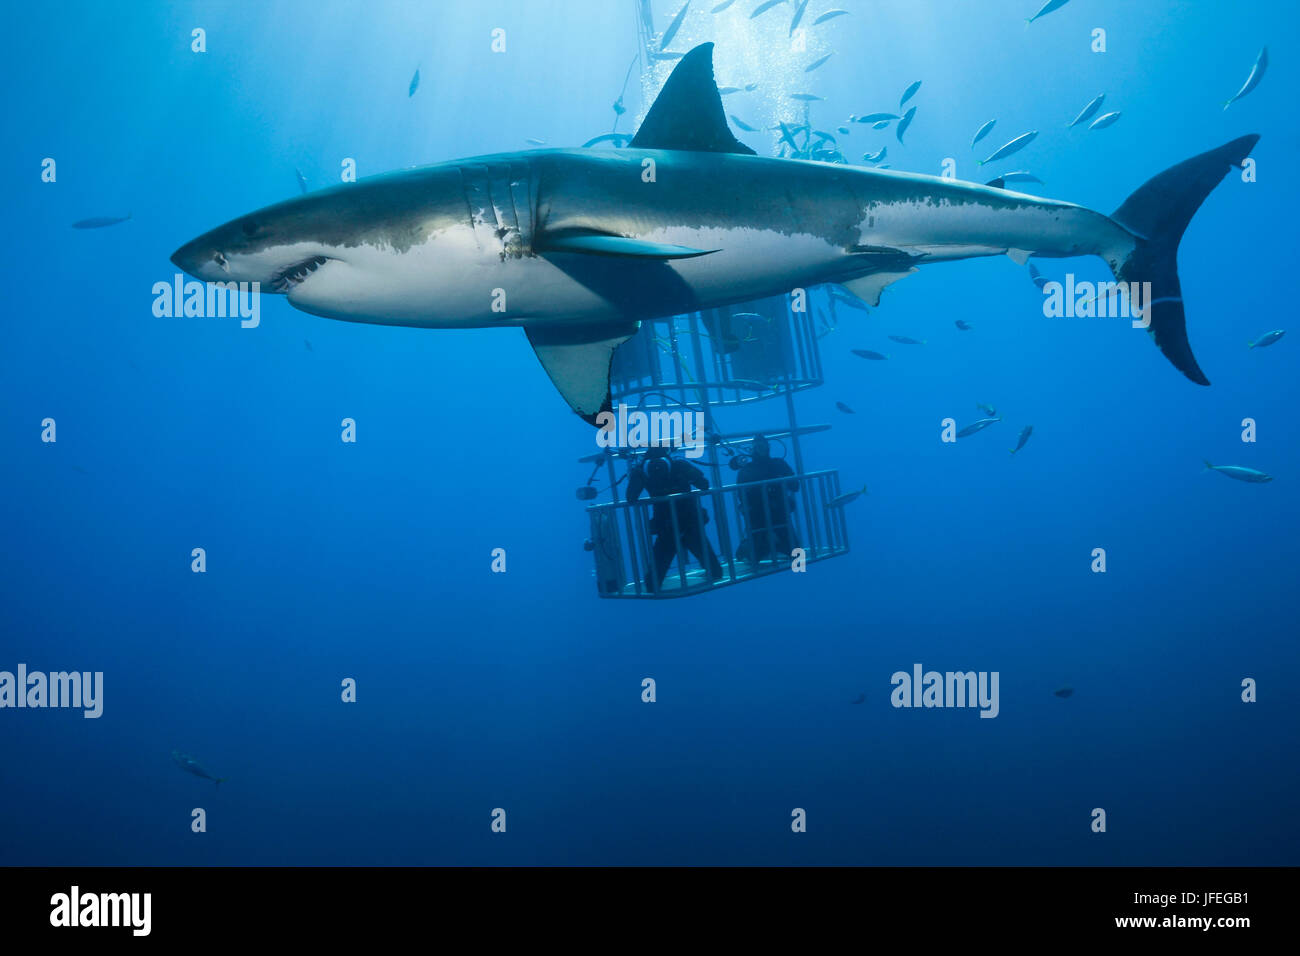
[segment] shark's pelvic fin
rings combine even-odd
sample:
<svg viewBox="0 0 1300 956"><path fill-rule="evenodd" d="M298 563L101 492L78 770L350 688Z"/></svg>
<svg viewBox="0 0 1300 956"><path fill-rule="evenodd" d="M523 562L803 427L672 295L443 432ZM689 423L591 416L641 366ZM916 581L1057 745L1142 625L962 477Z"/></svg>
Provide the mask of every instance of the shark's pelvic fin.
<svg viewBox="0 0 1300 956"><path fill-rule="evenodd" d="M611 410L610 389L610 369L614 350L636 332L640 323L631 322L620 325L584 325L526 328L526 334L546 372L562 396L576 413L589 423L595 425L598 413Z"/></svg>
<svg viewBox="0 0 1300 956"><path fill-rule="evenodd" d="M846 289L858 298L874 307L878 307L883 289L889 285L917 271L916 267L910 267L903 271L891 272L878 272L840 283Z"/></svg>
<svg viewBox="0 0 1300 956"><path fill-rule="evenodd" d="M555 251L665 260L697 257L710 254L719 250L708 250L610 235L587 234L555 237L544 237L535 242L535 248L541 252Z"/></svg>
<svg viewBox="0 0 1300 956"><path fill-rule="evenodd" d="M737 140L728 126L714 78L712 59L713 43L704 43L695 47L680 60L664 85L635 136L629 144L630 148L732 153L755 155L754 151Z"/></svg>

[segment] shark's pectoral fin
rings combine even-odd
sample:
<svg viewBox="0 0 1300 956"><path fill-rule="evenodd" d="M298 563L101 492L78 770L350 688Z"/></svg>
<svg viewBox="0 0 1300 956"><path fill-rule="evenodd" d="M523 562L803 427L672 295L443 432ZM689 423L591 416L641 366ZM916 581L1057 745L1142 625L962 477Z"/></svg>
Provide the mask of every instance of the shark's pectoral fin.
<svg viewBox="0 0 1300 956"><path fill-rule="evenodd" d="M534 243L537 252L568 252L610 256L664 260L698 257L717 251L663 243L659 243L614 235L592 234L576 234L560 236L544 236Z"/></svg>
<svg viewBox="0 0 1300 956"><path fill-rule="evenodd" d="M879 272L874 273L839 283L846 289L858 298L874 307L878 306L883 289L889 285L917 271L916 267L912 266L901 271Z"/></svg>
<svg viewBox="0 0 1300 956"><path fill-rule="evenodd" d="M610 391L610 369L614 350L636 332L639 322L612 324L525 328L528 338L549 377L573 410L589 423L595 425L598 413L611 410Z"/></svg>

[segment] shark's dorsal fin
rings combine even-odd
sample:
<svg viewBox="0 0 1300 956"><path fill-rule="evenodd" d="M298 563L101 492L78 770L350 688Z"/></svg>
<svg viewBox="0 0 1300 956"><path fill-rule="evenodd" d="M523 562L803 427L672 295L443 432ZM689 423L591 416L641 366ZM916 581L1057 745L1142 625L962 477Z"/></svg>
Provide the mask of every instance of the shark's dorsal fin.
<svg viewBox="0 0 1300 956"><path fill-rule="evenodd" d="M526 327L526 334L546 372L563 397L577 414L594 426L598 413L611 410L610 389L610 369L614 350L636 332L638 323L632 322L623 324L586 326Z"/></svg>
<svg viewBox="0 0 1300 956"><path fill-rule="evenodd" d="M713 43L703 43L693 49L680 60L664 85L635 136L629 144L630 148L732 153L755 155L755 151L736 140L727 124L720 96L714 80L712 59Z"/></svg>

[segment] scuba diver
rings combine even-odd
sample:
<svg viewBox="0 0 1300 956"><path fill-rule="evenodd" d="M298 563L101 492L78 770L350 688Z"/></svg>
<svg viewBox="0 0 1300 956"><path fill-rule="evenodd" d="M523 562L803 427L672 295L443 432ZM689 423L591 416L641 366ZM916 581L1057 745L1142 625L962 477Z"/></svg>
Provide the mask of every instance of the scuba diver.
<svg viewBox="0 0 1300 956"><path fill-rule="evenodd" d="M786 477L790 481L770 483L756 488L742 488L741 495L750 536L738 550L738 558L754 564L769 558L775 560L787 557L796 546L790 520L794 507L793 494L799 490L799 482L784 459L771 457L770 443L764 435L757 435L752 444L750 460L740 468L737 477L737 485Z"/></svg>
<svg viewBox="0 0 1300 956"><path fill-rule="evenodd" d="M653 577L648 572L645 583L647 591L659 591L674 558L684 556L683 548L689 551L707 571L711 583L723 577L721 565L704 532L703 524L708 521L707 512L696 503L695 496L685 496L675 502L655 501L648 527L655 536L653 546ZM671 458L667 447L651 446L643 460L629 469L626 493L628 503L636 501L644 490L653 498L689 492L694 487L705 491L710 487L708 479L700 469L687 462ZM675 514L677 535L673 531Z"/></svg>

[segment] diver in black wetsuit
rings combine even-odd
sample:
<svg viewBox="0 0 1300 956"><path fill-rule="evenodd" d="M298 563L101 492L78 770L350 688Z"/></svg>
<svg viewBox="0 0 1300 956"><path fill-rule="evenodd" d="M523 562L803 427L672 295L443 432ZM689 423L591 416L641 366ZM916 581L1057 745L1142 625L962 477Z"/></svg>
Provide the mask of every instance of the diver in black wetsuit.
<svg viewBox="0 0 1300 956"><path fill-rule="evenodd" d="M750 537L741 547L740 557L753 563L769 558L776 559L786 558L796 546L789 516L794 508L792 495L798 491L799 483L789 465L782 459L771 457L770 444L764 436L758 434L753 441L750 461L740 468L737 477L738 485L790 476L790 480L741 490Z"/></svg>
<svg viewBox="0 0 1300 956"><path fill-rule="evenodd" d="M655 502L648 528L655 536L653 547L653 577L647 573L646 587L650 592L659 590L673 561L679 554L679 545L689 551L706 569L711 582L722 578L722 567L705 535L701 515L707 522L707 513L697 503L693 495L674 502ZM636 502L644 489L651 498L688 492L694 487L703 490L710 488L708 479L698 468L687 462L670 458L668 448L655 446L650 448L642 462L630 468L626 493L628 502ZM674 513L676 517L677 537L673 532Z"/></svg>

